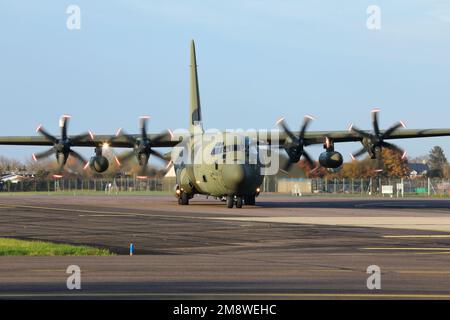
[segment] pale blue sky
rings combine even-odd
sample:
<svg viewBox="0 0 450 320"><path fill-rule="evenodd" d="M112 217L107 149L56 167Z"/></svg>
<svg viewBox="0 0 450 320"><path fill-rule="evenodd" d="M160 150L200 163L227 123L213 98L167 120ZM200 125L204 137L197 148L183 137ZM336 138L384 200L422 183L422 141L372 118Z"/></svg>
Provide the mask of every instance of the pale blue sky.
<svg viewBox="0 0 450 320"><path fill-rule="evenodd" d="M370 111L374 106L382 109L381 120L383 128L402 118L410 128L431 128L450 127L450 3L446 1L419 0L407 1L356 1L352 2L322 1L230 1L44 1L0 0L0 104L2 112L0 135L34 135L36 126L41 122L52 132L58 131L58 117L65 112L72 115L70 133L75 134L90 129L99 134L113 134L119 126L136 133L140 114L152 116L151 131L186 127L188 119L189 39L196 39L204 123L206 128L272 128L279 116L285 116L292 128L297 128L304 114L313 114L318 118L310 130L345 130L350 121L367 130L370 126ZM441 145L450 157L450 137L398 142L414 156L426 153L435 145ZM381 7L382 27L378 32L366 29L366 9L371 3ZM66 27L66 9L71 3L81 7L81 31L69 31ZM40 148L0 146L0 155L10 155L12 151L19 159L24 159ZM350 151L358 149L358 145L348 144L337 147L346 157ZM312 153L317 156L321 149L313 146Z"/></svg>

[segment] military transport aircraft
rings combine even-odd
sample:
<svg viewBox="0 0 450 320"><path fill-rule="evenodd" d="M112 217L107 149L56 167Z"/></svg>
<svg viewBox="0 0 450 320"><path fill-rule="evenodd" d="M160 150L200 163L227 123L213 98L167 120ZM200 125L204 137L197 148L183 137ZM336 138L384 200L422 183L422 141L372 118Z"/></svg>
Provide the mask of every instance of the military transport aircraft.
<svg viewBox="0 0 450 320"><path fill-rule="evenodd" d="M0 137L0 145L13 145L50 146L48 150L32 155L35 161L55 155L60 167L54 178L62 177L64 165L70 155L82 163L85 169L89 167L97 173L101 173L107 170L109 163L106 157L102 155L103 147L108 146L116 148L132 148L128 153L114 158L118 165L133 158L137 159L141 168L139 176L145 177L148 160L152 156L168 161L168 156L155 150L155 148L180 148L171 158L176 174L177 185L175 192L180 205L187 205L195 193L225 199L229 208L255 204L255 198L259 193L265 172L261 169L268 164L261 162L258 155L272 146L285 150L288 156L288 163L283 169L288 170L291 165L297 163L302 157L314 168L314 161L305 149L308 145L323 144L325 151L319 157L320 166L332 169L341 167L343 163L343 156L335 150L335 143L360 141L363 147L351 156L355 158L368 153L373 160L380 157L382 148L388 148L406 155L402 149L386 140L446 136L450 136L450 129L434 129L406 130L403 122L398 122L386 130L380 130L378 119L379 109L372 110L373 131L360 130L352 124L347 131L331 131L307 132L308 127L314 117L305 116L299 132L290 131L283 118L277 121L282 131L272 132L264 137L259 133L251 137L243 135L239 143L224 132L215 135L218 139L203 139L209 135L203 131L194 40L190 48L190 107L188 136L176 137L170 130L165 133L151 134L147 133L147 117L140 117L140 134L128 134L119 129L115 135L94 135L90 132L79 135L71 136L67 133L69 116L62 116L60 123L61 133L59 137L52 135L41 126L36 129L41 136L20 136ZM72 147L93 147L95 154L88 162ZM205 154L205 150L210 150L208 163L195 161L200 153ZM251 162L238 160L247 159L256 155L256 161Z"/></svg>

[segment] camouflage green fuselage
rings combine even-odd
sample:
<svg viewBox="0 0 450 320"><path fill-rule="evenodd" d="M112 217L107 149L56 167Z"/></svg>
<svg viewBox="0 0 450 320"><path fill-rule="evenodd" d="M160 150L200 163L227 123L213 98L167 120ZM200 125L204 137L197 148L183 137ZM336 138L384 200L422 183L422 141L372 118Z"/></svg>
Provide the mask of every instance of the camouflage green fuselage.
<svg viewBox="0 0 450 320"><path fill-rule="evenodd" d="M261 173L261 165L256 161L249 161L249 156L252 151L255 156L256 148L250 145L248 141L242 144L232 144L212 142L202 144L204 149L199 149L197 145L193 142L188 145L192 153L191 163L182 162L175 166L178 187L184 192L191 194L189 195L198 194L210 195L215 197L230 196L253 196L259 193L259 188L263 181L264 176ZM202 153L207 155L207 157L200 159Z"/></svg>

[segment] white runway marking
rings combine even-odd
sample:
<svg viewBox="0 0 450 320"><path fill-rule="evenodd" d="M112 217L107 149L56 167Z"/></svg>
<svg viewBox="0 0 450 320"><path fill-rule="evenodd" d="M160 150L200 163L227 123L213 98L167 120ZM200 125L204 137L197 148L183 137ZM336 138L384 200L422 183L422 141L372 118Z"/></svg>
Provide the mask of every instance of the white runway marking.
<svg viewBox="0 0 450 320"><path fill-rule="evenodd" d="M407 239L412 238L410 239L419 238L424 238L441 239L450 238L450 234L446 234L442 235L383 235L383 238L392 238Z"/></svg>
<svg viewBox="0 0 450 320"><path fill-rule="evenodd" d="M387 203L381 202L371 202L369 203L359 204L355 204L354 206L355 208L374 207L390 207L401 208L405 207L405 204L403 203L395 203L391 202ZM416 208L425 208L428 206L425 204L420 204L408 203L407 206L409 208L413 207Z"/></svg>

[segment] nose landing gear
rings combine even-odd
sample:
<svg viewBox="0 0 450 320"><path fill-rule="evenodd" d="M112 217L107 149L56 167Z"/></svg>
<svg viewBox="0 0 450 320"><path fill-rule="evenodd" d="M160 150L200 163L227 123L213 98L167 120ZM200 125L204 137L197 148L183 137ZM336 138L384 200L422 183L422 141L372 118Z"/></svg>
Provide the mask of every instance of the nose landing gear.
<svg viewBox="0 0 450 320"><path fill-rule="evenodd" d="M243 199L242 196L237 196L236 199L236 208L242 208L243 203Z"/></svg>
<svg viewBox="0 0 450 320"><path fill-rule="evenodd" d="M229 208L233 208L234 204L234 197L232 196L227 196L226 199L227 207Z"/></svg>

